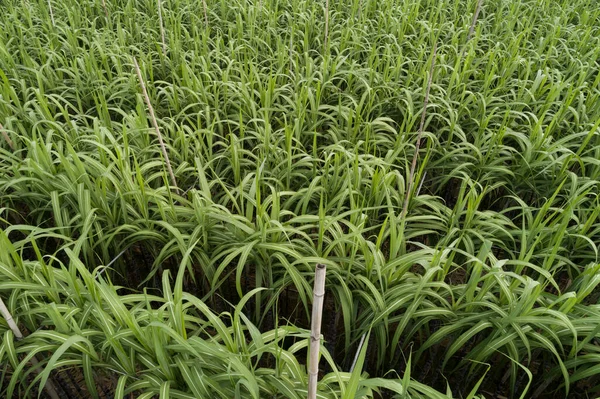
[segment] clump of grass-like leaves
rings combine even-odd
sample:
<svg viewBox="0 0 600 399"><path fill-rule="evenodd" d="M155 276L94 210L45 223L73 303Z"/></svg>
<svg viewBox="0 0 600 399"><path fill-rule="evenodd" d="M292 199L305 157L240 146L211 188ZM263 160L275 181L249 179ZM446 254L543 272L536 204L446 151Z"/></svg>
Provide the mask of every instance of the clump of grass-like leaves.
<svg viewBox="0 0 600 399"><path fill-rule="evenodd" d="M0 361L7 361L0 393L24 395L63 367L79 368L91 393L100 373L116 378L116 392L179 397L303 396L305 388L304 350L315 263L327 265L327 298L323 328L326 361L319 392L326 396L370 395L387 387L401 396L437 395L432 388L465 397L472 393L518 397L599 392L599 297L600 187L600 6L596 1L358 0L349 3L297 0L285 2L157 0L89 2L7 1L0 19L0 267L0 297L30 334L19 343L1 321ZM364 369L349 375L362 336L368 336L361 352ZM45 372L36 374L25 357L39 353ZM199 355L212 359L206 364L196 361Z"/></svg>

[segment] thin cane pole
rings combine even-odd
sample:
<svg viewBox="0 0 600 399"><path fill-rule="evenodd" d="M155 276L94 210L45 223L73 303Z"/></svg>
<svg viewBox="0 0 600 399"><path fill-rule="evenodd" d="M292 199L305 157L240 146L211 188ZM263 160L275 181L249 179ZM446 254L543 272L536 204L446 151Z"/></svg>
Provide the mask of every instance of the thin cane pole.
<svg viewBox="0 0 600 399"><path fill-rule="evenodd" d="M319 359L321 332L321 326L325 289L325 284L326 266L322 264L317 264L316 268L313 295L313 302L311 328L310 343L310 351L308 368L309 372L308 393L308 399L316 399L318 374L319 370Z"/></svg>
<svg viewBox="0 0 600 399"><path fill-rule="evenodd" d="M23 336L20 330L14 320L11 314L0 297L0 310L9 327L12 331L17 340L22 340ZM53 399L60 399L60 398L52 382L48 379L45 384L45 388L49 396ZM30 360L34 367L35 366L40 363L34 355Z"/></svg>

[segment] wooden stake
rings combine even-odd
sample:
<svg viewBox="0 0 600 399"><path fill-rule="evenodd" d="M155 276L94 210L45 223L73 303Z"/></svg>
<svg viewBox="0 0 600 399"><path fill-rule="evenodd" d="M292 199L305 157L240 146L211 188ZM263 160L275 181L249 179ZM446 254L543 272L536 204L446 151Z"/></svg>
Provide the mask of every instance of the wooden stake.
<svg viewBox="0 0 600 399"><path fill-rule="evenodd" d="M315 277L313 293L313 302L311 326L309 363L308 366L308 399L316 399L318 375L319 369L319 360L321 333L321 326L325 289L325 284L326 266L322 264L317 264L315 272Z"/></svg>
<svg viewBox="0 0 600 399"><path fill-rule="evenodd" d="M9 327L13 332L13 333L18 340L22 339L24 337L23 336L11 315L8 309L5 305L2 299L0 297L0 312L1 312Z"/></svg>
<svg viewBox="0 0 600 399"><path fill-rule="evenodd" d="M161 0L157 0L158 2L158 11L160 27L161 38L163 55L166 57L166 50L165 33L163 24L162 11L162 2Z"/></svg>
<svg viewBox="0 0 600 399"><path fill-rule="evenodd" d="M10 329L11 329L17 340L22 340L23 336L20 330L16 324L10 313L8 309L5 305L2 299L0 297L0 310ZM49 396L53 399L60 399L60 398L52 382L48 379L45 384L45 388ZM34 355L30 361L35 368L39 363L36 357Z"/></svg>
<svg viewBox="0 0 600 399"><path fill-rule="evenodd" d="M470 40L474 32L474 29L476 25L483 1L484 0L479 0L477 4L472 23L470 27L467 39L467 44Z"/></svg>
<svg viewBox="0 0 600 399"><path fill-rule="evenodd" d="M162 153L165 159L169 175L173 185L176 189L178 191L177 183L175 178L164 142L157 123L153 108L151 104L141 72L139 66L135 57L133 57L133 61L143 94L146 103L149 111L152 123L158 137Z"/></svg>
<svg viewBox="0 0 600 399"><path fill-rule="evenodd" d="M14 151L15 150L14 145L8 134L5 130L1 124L0 125L0 130L4 139L7 143L12 151Z"/></svg>
<svg viewBox="0 0 600 399"><path fill-rule="evenodd" d="M294 33L293 28L290 34L289 53L289 68L290 74L293 70L293 35Z"/></svg>
<svg viewBox="0 0 600 399"><path fill-rule="evenodd" d="M324 48L327 48L328 38L329 17L329 0L326 0L325 13L325 33Z"/></svg>
<svg viewBox="0 0 600 399"><path fill-rule="evenodd" d="M414 178L421 138L423 132L426 115L426 112L429 100L429 95L432 82L433 74L435 63L437 48L437 42L434 45L431 64L424 102L424 107L422 112L421 119L416 142L415 149L407 184L407 191L405 194L405 198L401 218L402 221L407 214L409 199L414 183Z"/></svg>
<svg viewBox="0 0 600 399"><path fill-rule="evenodd" d="M205 26L208 27L207 9L207 7L206 0L202 0L203 6L204 16L205 22Z"/></svg>
<svg viewBox="0 0 600 399"><path fill-rule="evenodd" d="M472 37L480 12L482 3L483 3L483 0L479 0L477 4L473 19L468 34L467 39L464 46L461 54L461 58L463 58L466 51L467 46Z"/></svg>

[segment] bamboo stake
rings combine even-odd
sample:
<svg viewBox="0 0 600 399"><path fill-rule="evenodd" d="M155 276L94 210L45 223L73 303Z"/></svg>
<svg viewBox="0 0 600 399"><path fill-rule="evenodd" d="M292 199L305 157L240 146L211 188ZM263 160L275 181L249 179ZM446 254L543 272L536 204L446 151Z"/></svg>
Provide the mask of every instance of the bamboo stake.
<svg viewBox="0 0 600 399"><path fill-rule="evenodd" d="M159 17L160 29L161 38L163 55L166 57L166 50L165 33L163 24L162 11L162 2L161 0L157 0L158 2L158 13Z"/></svg>
<svg viewBox="0 0 600 399"><path fill-rule="evenodd" d="M477 22L479 14L480 14L481 6L483 2L483 0L479 0L477 4L472 23L470 27L469 34L468 32L467 42L469 42L473 35L475 26Z"/></svg>
<svg viewBox="0 0 600 399"><path fill-rule="evenodd" d="M293 70L293 35L294 33L293 28L290 35L289 50L289 68L290 74Z"/></svg>
<svg viewBox="0 0 600 399"><path fill-rule="evenodd" d="M461 58L463 58L468 44L471 39L480 13L483 0L479 0L477 4L476 8L470 28L468 34L467 39L464 46L462 51Z"/></svg>
<svg viewBox="0 0 600 399"><path fill-rule="evenodd" d="M106 18L108 18L108 13L106 5L105 0L102 0L102 5Z"/></svg>
<svg viewBox="0 0 600 399"><path fill-rule="evenodd" d="M51 2L50 0L47 0L48 5L51 18L52 25L55 26L55 22Z"/></svg>
<svg viewBox="0 0 600 399"><path fill-rule="evenodd" d="M325 13L325 33L324 48L327 48L328 38L329 17L329 0L326 0Z"/></svg>
<svg viewBox="0 0 600 399"><path fill-rule="evenodd" d="M203 5L203 9L205 22L205 26L208 27L207 9L207 7L206 0L202 0Z"/></svg>
<svg viewBox="0 0 600 399"><path fill-rule="evenodd" d="M315 272L315 277L313 293L313 302L311 326L310 345L310 351L308 368L309 372L308 389L308 399L316 399L318 374L319 370L319 360L321 333L321 326L323 306L325 290L325 284L326 266L322 264L317 264Z"/></svg>
<svg viewBox="0 0 600 399"><path fill-rule="evenodd" d="M0 130L4 139L7 143L12 151L14 151L15 150L14 145L8 134L3 127L1 123L0 126Z"/></svg>
<svg viewBox="0 0 600 399"><path fill-rule="evenodd" d="M0 297L0 312L1 312L9 327L13 332L13 333L18 340L22 339L23 337L22 333L20 331L8 309L5 305L2 299Z"/></svg>
<svg viewBox="0 0 600 399"><path fill-rule="evenodd" d="M9 327L12 331L17 340L22 340L23 336L20 330L16 324L10 313L8 309L5 305L2 299L0 297L0 310ZM44 387L49 395L52 399L60 399L56 389L50 379L48 379ZM34 355L30 361L35 368L39 363L36 357Z"/></svg>
<svg viewBox="0 0 600 399"><path fill-rule="evenodd" d="M144 81L142 77L141 72L139 66L135 57L133 57L133 61L143 94L146 103L149 111L152 123L158 137L161 150L166 162L166 164L170 178L177 191L178 191L178 188L174 173L173 172L164 141L159 129L152 105L149 98Z"/></svg>
<svg viewBox="0 0 600 399"><path fill-rule="evenodd" d="M426 112L429 100L429 95L432 82L433 74L435 63L437 48L437 43L435 43L433 50L432 59L426 91L423 110L421 115L421 119L416 142L415 149L407 184L407 191L405 194L405 198L401 218L402 221L407 214L409 199L414 183L414 178L420 145L422 135L426 116Z"/></svg>

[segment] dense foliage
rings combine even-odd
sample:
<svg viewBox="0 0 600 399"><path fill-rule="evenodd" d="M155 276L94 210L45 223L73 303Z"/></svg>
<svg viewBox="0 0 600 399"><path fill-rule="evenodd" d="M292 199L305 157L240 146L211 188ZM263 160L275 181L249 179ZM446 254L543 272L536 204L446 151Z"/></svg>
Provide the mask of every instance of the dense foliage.
<svg viewBox="0 0 600 399"><path fill-rule="evenodd" d="M325 346L319 391L323 398L487 396L528 397L594 395L600 392L600 262L597 251L600 240L600 4L594 0L483 0L447 0L354 0L350 2L251 0L106 0L5 0L0 20L0 297L26 336L19 341L4 320L0 320L0 397L31 397L60 370L81 373L89 396L103 395L173 398L306 397L305 358L315 263L327 264L327 292L323 326ZM169 158L164 156L133 64L136 57ZM419 121L426 116L419 148ZM416 172L410 179L411 164L417 153ZM167 171L171 164L177 187Z"/></svg>

